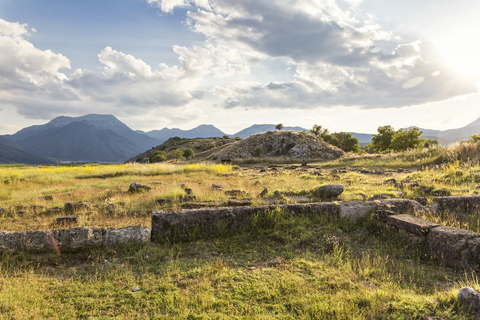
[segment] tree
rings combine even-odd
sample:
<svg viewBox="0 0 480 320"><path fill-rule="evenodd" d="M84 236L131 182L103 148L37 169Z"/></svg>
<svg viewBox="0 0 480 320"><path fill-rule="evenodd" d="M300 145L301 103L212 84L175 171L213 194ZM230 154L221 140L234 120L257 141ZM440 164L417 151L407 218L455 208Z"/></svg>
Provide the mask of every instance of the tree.
<svg viewBox="0 0 480 320"><path fill-rule="evenodd" d="M229 139L231 138L227 135L225 135L224 134L223 139Z"/></svg>
<svg viewBox="0 0 480 320"><path fill-rule="evenodd" d="M179 149L175 149L173 153L174 155L177 159L177 161L182 158L183 158L184 152Z"/></svg>
<svg viewBox="0 0 480 320"><path fill-rule="evenodd" d="M167 159L167 155L164 151L158 150L155 153L149 156L149 162L152 163L161 162L166 160Z"/></svg>
<svg viewBox="0 0 480 320"><path fill-rule="evenodd" d="M346 152L352 152L359 153L361 150L359 146L359 140L352 135L351 133L341 132L336 132L332 134L331 135L331 139L330 139L333 143L328 142Z"/></svg>
<svg viewBox="0 0 480 320"><path fill-rule="evenodd" d="M476 142L480 141L480 134L474 134L476 135L472 135L470 140L466 141L472 143L476 143Z"/></svg>
<svg viewBox="0 0 480 320"><path fill-rule="evenodd" d="M393 127L389 125L385 125L387 126L381 126L377 128L377 130L378 134L374 135L372 135L371 149L377 152L379 152L390 151L393 138L395 131Z"/></svg>
<svg viewBox="0 0 480 320"><path fill-rule="evenodd" d="M258 146L254 148L253 152L254 156L258 157L264 153L264 149L263 151L262 147Z"/></svg>
<svg viewBox="0 0 480 320"><path fill-rule="evenodd" d="M277 128L275 129L281 131L283 128L284 127L283 124L277 124L275 128Z"/></svg>
<svg viewBox="0 0 480 320"><path fill-rule="evenodd" d="M330 143L329 141L331 138L328 129L323 129L322 126L316 125L314 125L312 129L309 131L313 134L318 138L323 140L326 142Z"/></svg>
<svg viewBox="0 0 480 320"><path fill-rule="evenodd" d="M238 136L234 138L236 139L234 140L238 141L242 140L242 138Z"/></svg>
<svg viewBox="0 0 480 320"><path fill-rule="evenodd" d="M421 145L423 145L423 147L428 148L431 146L438 146L439 144L439 142L437 140L425 138L422 138L421 141Z"/></svg>
<svg viewBox="0 0 480 320"><path fill-rule="evenodd" d="M183 152L183 156L187 158L187 159L195 154L193 149L187 149Z"/></svg>
<svg viewBox="0 0 480 320"><path fill-rule="evenodd" d="M417 128L412 128L410 129L400 129L396 131L391 142L391 149L395 151L404 151L408 149L418 148L422 146L422 139L419 137L424 133Z"/></svg>

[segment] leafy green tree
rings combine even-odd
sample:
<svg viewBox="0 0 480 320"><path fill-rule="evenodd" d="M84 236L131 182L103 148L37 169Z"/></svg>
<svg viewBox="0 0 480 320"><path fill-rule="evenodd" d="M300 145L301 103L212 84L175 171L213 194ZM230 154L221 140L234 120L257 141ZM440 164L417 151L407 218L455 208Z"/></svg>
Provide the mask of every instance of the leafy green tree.
<svg viewBox="0 0 480 320"><path fill-rule="evenodd" d="M229 139L231 138L227 135L225 135L224 134L223 139Z"/></svg>
<svg viewBox="0 0 480 320"><path fill-rule="evenodd" d="M184 154L182 150L178 149L175 149L173 153L175 157L177 160L178 162L178 160L183 158Z"/></svg>
<svg viewBox="0 0 480 320"><path fill-rule="evenodd" d="M283 128L284 127L283 124L277 124L275 128L277 128L275 129L281 131Z"/></svg>
<svg viewBox="0 0 480 320"><path fill-rule="evenodd" d="M238 141L242 140L242 138L238 136L234 138L236 139L234 140Z"/></svg>
<svg viewBox="0 0 480 320"><path fill-rule="evenodd" d="M167 155L164 151L158 150L155 153L149 156L149 162L152 163L161 162L166 160L167 159Z"/></svg>
<svg viewBox="0 0 480 320"><path fill-rule="evenodd" d="M187 158L187 159L195 154L194 150L192 149L187 149L183 152L183 156Z"/></svg>
<svg viewBox="0 0 480 320"><path fill-rule="evenodd" d="M352 135L351 133L341 132L336 132L332 134L330 139L333 143L328 142L346 152L352 152L359 153L361 150L359 146L359 140Z"/></svg>
<svg viewBox="0 0 480 320"><path fill-rule="evenodd" d="M432 146L438 146L439 144L439 142L437 140L425 138L422 138L421 141L421 145L426 148L428 148Z"/></svg>
<svg viewBox="0 0 480 320"><path fill-rule="evenodd" d="M264 149L263 151L262 147L258 146L254 148L253 152L254 156L258 157L264 153Z"/></svg>
<svg viewBox="0 0 480 320"><path fill-rule="evenodd" d="M389 125L385 125L387 126L381 126L377 128L377 130L378 134L376 134L372 135L371 149L377 152L380 152L389 151L393 148L391 146L393 138L395 131L393 127Z"/></svg>
<svg viewBox="0 0 480 320"><path fill-rule="evenodd" d="M424 133L417 128L412 128L410 129L400 129L396 131L391 142L391 149L395 151L404 151L408 149L412 149L422 147L422 139L419 137Z"/></svg>
<svg viewBox="0 0 480 320"><path fill-rule="evenodd" d="M472 135L470 140L467 141L471 143L475 143L479 141L480 141L480 134L474 134L476 135Z"/></svg>

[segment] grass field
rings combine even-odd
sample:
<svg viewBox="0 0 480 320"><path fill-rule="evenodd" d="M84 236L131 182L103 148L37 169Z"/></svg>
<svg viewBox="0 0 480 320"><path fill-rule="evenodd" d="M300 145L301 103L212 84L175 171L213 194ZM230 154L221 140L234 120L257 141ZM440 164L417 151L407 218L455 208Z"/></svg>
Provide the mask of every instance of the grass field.
<svg viewBox="0 0 480 320"><path fill-rule="evenodd" d="M192 242L152 244L61 254L35 254L24 252L14 255L2 254L0 269L0 319L84 318L155 319L474 319L473 315L456 301L456 291L466 284L479 289L476 275L443 267L400 239L377 228L371 215L356 224L331 218L306 216L292 216L276 210L264 219L257 219L248 231L235 235L213 238L203 238ZM282 191L281 199L288 202L291 195L303 195L317 202L313 191L320 185L335 183L346 186L340 200L362 200L360 193L367 197L380 194L413 199L424 194L422 187L447 190L451 194L475 194L480 167L471 162L454 162L445 166L395 168L374 163L370 166L341 168L336 163L315 163L308 169L298 165L270 168L265 164L235 167L210 164L95 165L67 166L0 166L0 208L6 209L0 216L1 230L18 231L63 227L54 224L54 218L65 213L51 211L51 207L62 207L66 201L88 201L93 207L77 212L83 216L78 226L120 227L141 224L150 227L150 210L179 210L184 202L185 188L191 188L199 201L227 201L229 197L223 192L212 189L211 184L223 185L224 190L237 189L245 191L255 204L261 202L257 195L265 188L269 189L268 197L274 197L274 190ZM400 181L408 178L419 182L419 187L413 188L382 183L391 177ZM151 186L151 191L128 193L129 184L134 181ZM446 216L440 219L444 224L456 223ZM107 204L115 204L115 212L106 210ZM159 206L156 199L173 199ZM474 222L464 223L463 228L474 228ZM39 197L53 195L53 201L47 201ZM360 173L363 167L377 173ZM132 292L132 286L138 287L140 291Z"/></svg>

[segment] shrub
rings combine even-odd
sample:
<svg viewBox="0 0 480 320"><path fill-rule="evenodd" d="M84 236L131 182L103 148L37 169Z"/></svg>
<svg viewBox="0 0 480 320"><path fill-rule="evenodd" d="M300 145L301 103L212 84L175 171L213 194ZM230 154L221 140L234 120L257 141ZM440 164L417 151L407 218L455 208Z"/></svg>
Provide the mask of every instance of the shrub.
<svg viewBox="0 0 480 320"><path fill-rule="evenodd" d="M193 149L187 149L183 152L183 156L187 158L187 159L195 154Z"/></svg>
<svg viewBox="0 0 480 320"><path fill-rule="evenodd" d="M283 128L284 127L283 124L277 124L275 128L277 128L275 129L281 131Z"/></svg>
<svg viewBox="0 0 480 320"><path fill-rule="evenodd" d="M254 148L253 152L254 156L258 157L264 153L264 149L263 151L262 147L258 146Z"/></svg>
<svg viewBox="0 0 480 320"><path fill-rule="evenodd" d="M238 136L234 138L236 139L234 140L238 141L242 140L242 138Z"/></svg>
<svg viewBox="0 0 480 320"><path fill-rule="evenodd" d="M184 155L183 151L182 151L178 149L177 149L173 152L174 156L178 159L176 160L181 159L182 159Z"/></svg>
<svg viewBox="0 0 480 320"><path fill-rule="evenodd" d="M167 155L164 151L160 150L157 150L155 153L150 156L149 157L149 162L151 163L155 163L164 161L167 159Z"/></svg>

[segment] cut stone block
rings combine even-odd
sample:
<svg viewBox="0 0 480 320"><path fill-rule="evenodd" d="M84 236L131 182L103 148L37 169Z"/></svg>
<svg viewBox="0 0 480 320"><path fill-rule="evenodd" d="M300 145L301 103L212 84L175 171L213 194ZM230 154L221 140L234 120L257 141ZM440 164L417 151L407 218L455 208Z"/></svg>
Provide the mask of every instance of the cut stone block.
<svg viewBox="0 0 480 320"><path fill-rule="evenodd" d="M56 223L59 224L65 224L78 223L81 217L80 215L74 215L72 216L61 216L56 218Z"/></svg>
<svg viewBox="0 0 480 320"><path fill-rule="evenodd" d="M104 241L104 245L109 246L114 246L120 243L126 244L131 243L143 243L148 242L151 236L150 228L146 227L136 226L131 226L126 228L116 229L106 229L106 232Z"/></svg>
<svg viewBox="0 0 480 320"><path fill-rule="evenodd" d="M449 210L454 211L460 211L464 213L473 213L480 212L480 196L453 196L449 197L433 197L433 204L439 204L440 208Z"/></svg>
<svg viewBox="0 0 480 320"><path fill-rule="evenodd" d="M418 235L426 235L431 229L439 226L440 225L405 214L399 215L391 215L387 217L387 223L388 225L397 227L398 229L402 229Z"/></svg>
<svg viewBox="0 0 480 320"><path fill-rule="evenodd" d="M190 209L198 208L211 207L218 207L224 205L224 203L220 201L212 201L208 202L187 202L184 206Z"/></svg>

